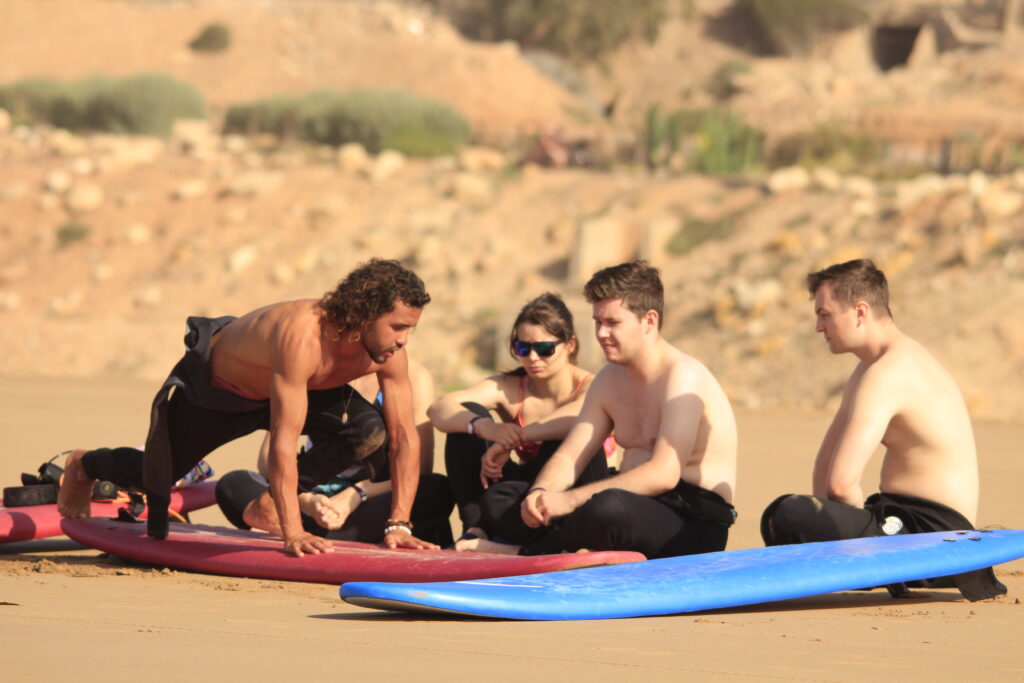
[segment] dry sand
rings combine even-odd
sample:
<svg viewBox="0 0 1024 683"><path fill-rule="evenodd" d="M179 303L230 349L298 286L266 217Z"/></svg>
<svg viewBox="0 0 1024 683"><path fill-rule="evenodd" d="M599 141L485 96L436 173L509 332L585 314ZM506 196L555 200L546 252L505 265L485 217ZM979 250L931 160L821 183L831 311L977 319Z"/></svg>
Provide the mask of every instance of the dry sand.
<svg viewBox="0 0 1024 683"><path fill-rule="evenodd" d="M911 599L893 600L883 591L845 593L745 608L670 617L563 623L504 622L469 619L410 617L360 609L341 602L333 586L225 578L126 564L57 539L0 547L0 672L5 680L175 680L197 675L218 680L285 680L309 676L373 681L406 678L436 682L481 673L489 681L577 679L618 680L633 675L650 679L706 678L716 680L760 679L857 681L882 679L1002 681L1024 679L1024 660L1019 645L1024 639L1024 560L998 567L997 575L1011 590L1007 597L970 604L953 591L916 591ZM47 456L69 447L133 444L143 440L152 384L145 381L2 378L0 382L0 431L6 440L0 477L5 485L16 484L19 472L33 471ZM807 490L811 459L827 423L827 416L740 414L741 455L737 505L741 515L728 544L730 549L760 546L757 527L760 510L778 493ZM977 423L983 492L979 523L1024 528L1018 488L1024 477L1024 461L1019 456L1024 426ZM220 473L252 463L256 442L251 437L214 453L209 460ZM225 524L218 510L194 513L197 523ZM874 474L865 479L865 490L873 489Z"/></svg>

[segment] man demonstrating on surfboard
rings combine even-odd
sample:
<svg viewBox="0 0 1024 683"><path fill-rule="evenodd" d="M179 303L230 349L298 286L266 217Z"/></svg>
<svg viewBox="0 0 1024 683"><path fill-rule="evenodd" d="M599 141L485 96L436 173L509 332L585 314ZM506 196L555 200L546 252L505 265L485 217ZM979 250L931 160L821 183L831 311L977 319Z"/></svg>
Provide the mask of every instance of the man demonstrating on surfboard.
<svg viewBox="0 0 1024 683"><path fill-rule="evenodd" d="M807 287L814 300L816 326L833 354L852 353L860 360L845 386L840 405L818 451L813 470L812 495L783 495L770 504L762 516L761 532L767 545L973 528L977 512L979 488L975 443L970 419L957 383L926 349L898 329L891 315L886 276L869 260L863 259L837 264L807 275ZM878 492L865 499L860 482L866 465L880 443L885 449Z"/></svg>
<svg viewBox="0 0 1024 683"><path fill-rule="evenodd" d="M383 416L391 443L392 517L382 531L388 547L435 548L413 536L409 519L420 470L418 437L415 427L405 344L430 298L418 276L394 261L375 259L358 267L320 300L300 300L269 305L237 318L189 318L185 355L173 370L154 401L145 452L130 448L78 450L69 455L58 502L62 515L71 518L87 517L93 479L109 480L124 488L145 489L149 505L149 536L166 538L169 485L215 448L258 429L270 429L270 490L274 506L268 511L279 523L286 550L296 555L331 551L331 543L302 529L298 499L304 467L336 473L374 451L373 444L354 452L340 452L330 437L345 433L349 419L347 401L354 391L346 383L375 372L384 395ZM295 449L299 435L312 430L324 435L322 451L304 453L305 463L297 463Z"/></svg>
<svg viewBox="0 0 1024 683"><path fill-rule="evenodd" d="M531 555L581 550L635 550L653 558L723 550L736 513L731 504L735 489L737 437L733 411L719 383L703 364L672 346L660 336L663 305L663 287L657 270L640 260L600 270L583 289L593 308L596 336L609 362L595 377L571 431L532 484L505 481L490 488L482 503L496 536L513 542L513 546L481 540L475 550L509 552ZM612 430L624 454L619 474L574 488L570 488Z"/></svg>

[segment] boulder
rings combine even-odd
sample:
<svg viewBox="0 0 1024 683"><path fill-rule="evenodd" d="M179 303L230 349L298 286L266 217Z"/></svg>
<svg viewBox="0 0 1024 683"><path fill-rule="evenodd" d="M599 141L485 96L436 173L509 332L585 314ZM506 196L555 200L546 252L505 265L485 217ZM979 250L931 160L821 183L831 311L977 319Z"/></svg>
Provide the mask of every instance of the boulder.
<svg viewBox="0 0 1024 683"><path fill-rule="evenodd" d="M569 258L569 287L578 287L584 285L597 270L632 259L627 228L622 220L614 216L606 215L582 220L578 225L576 242Z"/></svg>
<svg viewBox="0 0 1024 683"><path fill-rule="evenodd" d="M103 189L98 185L90 183L82 183L74 186L67 193L65 199L68 210L74 213L82 213L94 211L98 209L103 205L105 197Z"/></svg>
<svg viewBox="0 0 1024 683"><path fill-rule="evenodd" d="M767 181L767 189L773 194L780 194L804 191L809 187L811 180L810 175L806 169L800 166L793 166L777 169L771 172Z"/></svg>

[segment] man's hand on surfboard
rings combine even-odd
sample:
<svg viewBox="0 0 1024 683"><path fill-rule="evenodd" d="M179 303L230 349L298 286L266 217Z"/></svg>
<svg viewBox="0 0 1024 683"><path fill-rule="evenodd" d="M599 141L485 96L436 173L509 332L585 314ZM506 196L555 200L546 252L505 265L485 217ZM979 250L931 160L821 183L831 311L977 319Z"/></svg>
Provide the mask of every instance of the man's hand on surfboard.
<svg viewBox="0 0 1024 683"><path fill-rule="evenodd" d="M404 548L434 550L439 549L438 545L424 541L415 537L408 531L398 529L388 532L383 539L383 544L390 549Z"/></svg>
<svg viewBox="0 0 1024 683"><path fill-rule="evenodd" d="M329 553L333 552L333 546L325 539L306 532L302 532L285 540L285 548L286 552L293 554L297 557L301 557L305 554L312 554Z"/></svg>

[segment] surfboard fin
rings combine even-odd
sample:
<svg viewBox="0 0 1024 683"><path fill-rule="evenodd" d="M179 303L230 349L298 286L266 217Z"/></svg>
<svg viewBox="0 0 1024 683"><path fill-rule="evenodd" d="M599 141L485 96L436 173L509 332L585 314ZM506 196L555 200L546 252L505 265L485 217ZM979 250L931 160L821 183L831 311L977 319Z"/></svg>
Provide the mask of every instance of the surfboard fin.
<svg viewBox="0 0 1024 683"><path fill-rule="evenodd" d="M984 599L990 599L1007 593L1007 587L995 578L994 571L990 567L956 575L952 577L964 598L972 602Z"/></svg>
<svg viewBox="0 0 1024 683"><path fill-rule="evenodd" d="M905 598L911 596L911 592L906 583L900 582L901 583L889 584L886 587L892 598Z"/></svg>

